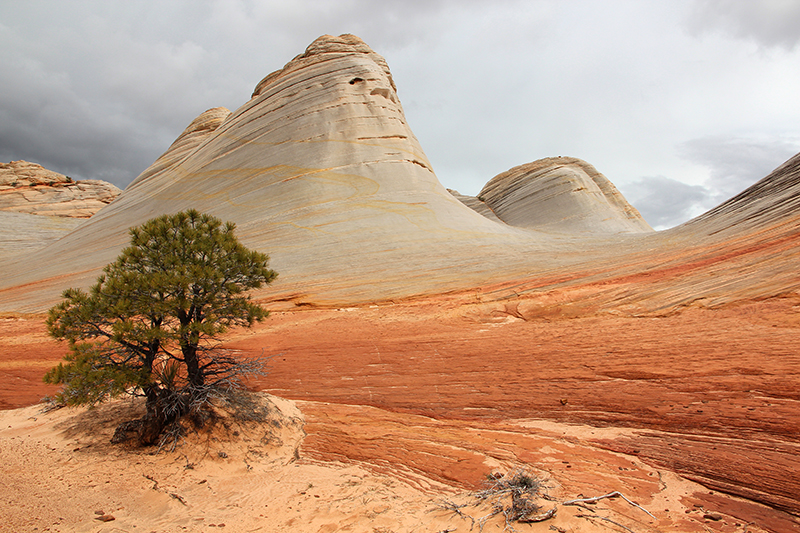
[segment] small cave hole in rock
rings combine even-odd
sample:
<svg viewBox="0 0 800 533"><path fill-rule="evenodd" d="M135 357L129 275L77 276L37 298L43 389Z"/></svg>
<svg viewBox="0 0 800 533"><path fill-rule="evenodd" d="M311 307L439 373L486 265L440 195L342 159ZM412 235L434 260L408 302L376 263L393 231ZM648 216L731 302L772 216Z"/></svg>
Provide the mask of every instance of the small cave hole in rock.
<svg viewBox="0 0 800 533"><path fill-rule="evenodd" d="M364 81L363 79L359 77L352 78L349 82L350 85L354 85L357 83L363 82Z"/></svg>
<svg viewBox="0 0 800 533"><path fill-rule="evenodd" d="M377 95L387 99L393 102L395 101L390 92L389 89L385 88L374 88L370 93L370 95Z"/></svg>

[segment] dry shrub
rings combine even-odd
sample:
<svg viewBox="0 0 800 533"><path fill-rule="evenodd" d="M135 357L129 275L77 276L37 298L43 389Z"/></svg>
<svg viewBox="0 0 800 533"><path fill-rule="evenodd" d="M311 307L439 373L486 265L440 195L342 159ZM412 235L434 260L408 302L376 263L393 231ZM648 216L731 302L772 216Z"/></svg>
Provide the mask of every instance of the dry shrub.
<svg viewBox="0 0 800 533"><path fill-rule="evenodd" d="M473 494L476 501L473 506L482 507L489 506L489 513L480 518L476 518L463 511L469 504L458 505L448 500L441 503L440 508L456 513L460 517L471 521L471 531L477 523L480 532L488 520L497 515L502 514L505 520L505 530L516 531L511 524L515 522L527 523L544 521L555 516L556 507L546 512L542 512L542 508L535 500L545 497L541 492L543 484L538 478L521 469L515 469L507 474L493 473L488 475L485 484L485 488Z"/></svg>

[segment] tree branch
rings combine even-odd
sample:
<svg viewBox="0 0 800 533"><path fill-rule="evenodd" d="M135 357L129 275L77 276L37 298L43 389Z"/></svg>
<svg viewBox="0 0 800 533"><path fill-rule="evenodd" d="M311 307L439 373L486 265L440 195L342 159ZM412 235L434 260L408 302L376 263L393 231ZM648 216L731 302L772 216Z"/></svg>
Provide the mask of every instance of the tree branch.
<svg viewBox="0 0 800 533"><path fill-rule="evenodd" d="M609 498L620 497L630 504L642 510L654 519L656 519L656 517L648 511L638 504L628 499L618 491L616 491L600 496L588 498L575 499L562 502L562 505L577 505L581 503L593 503L603 499Z"/></svg>

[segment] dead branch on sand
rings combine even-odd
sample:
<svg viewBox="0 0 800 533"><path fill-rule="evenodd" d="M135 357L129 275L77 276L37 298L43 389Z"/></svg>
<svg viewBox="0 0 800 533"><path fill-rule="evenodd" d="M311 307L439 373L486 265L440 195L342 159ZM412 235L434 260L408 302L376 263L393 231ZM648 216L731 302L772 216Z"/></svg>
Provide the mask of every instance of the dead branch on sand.
<svg viewBox="0 0 800 533"><path fill-rule="evenodd" d="M502 514L505 520L505 530L515 532L512 522L525 523L531 523L544 521L554 517L557 511L557 506L546 512L541 512L542 507L535 503L534 498L540 498L541 481L522 470L517 469L505 475L497 473L487 476L487 485L485 489L473 494L477 501L474 505L486 503L492 507L489 513L479 518L475 518L461 511L467 504L459 505L447 500L439 504L439 508L453 512L464 519L471 520L471 531L477 522L479 529L479 533L483 531L484 526L488 520L497 515Z"/></svg>
<svg viewBox="0 0 800 533"><path fill-rule="evenodd" d="M542 507L534 502L534 498L555 501L554 499L541 492L542 482L522 469L516 469L507 474L494 473L487 476L486 488L471 495L478 501L471 505L477 506L484 504L490 505L489 513L477 519L463 511L471 504L458 504L449 500L443 500L438 504L439 509L449 511L470 522L470 532L478 524L478 531L482 532L487 521L500 514L504 515L505 523L504 531L516 532L512 523L530 523L546 521L556 516L558 504L548 511L542 512ZM618 491L599 496L574 499L560 502L561 505L579 506L594 511L586 505L608 498L621 498L631 505L638 508L655 520L656 517L640 505L630 500ZM634 533L631 529L607 517L580 514L576 517L594 520L601 520L617 526L629 532Z"/></svg>
<svg viewBox="0 0 800 533"><path fill-rule="evenodd" d="M469 504L463 504L459 505L449 500L446 499L439 502L437 506L439 509L452 512L457 515L463 519L471 521L470 531L474 527L475 523L475 518L462 512L461 509L467 506Z"/></svg>
<svg viewBox="0 0 800 533"><path fill-rule="evenodd" d="M602 520L608 522L617 526L631 533L635 533L633 530L611 519L606 517L597 516L589 515L579 514L575 517L584 518L590 520Z"/></svg>
<svg viewBox="0 0 800 533"><path fill-rule="evenodd" d="M615 491L601 496L587 498L583 498L570 500L562 502L562 505L577 505L583 503L593 503L608 498L620 497L630 504L642 510L655 520L657 518L641 506L630 500L623 495L619 491Z"/></svg>

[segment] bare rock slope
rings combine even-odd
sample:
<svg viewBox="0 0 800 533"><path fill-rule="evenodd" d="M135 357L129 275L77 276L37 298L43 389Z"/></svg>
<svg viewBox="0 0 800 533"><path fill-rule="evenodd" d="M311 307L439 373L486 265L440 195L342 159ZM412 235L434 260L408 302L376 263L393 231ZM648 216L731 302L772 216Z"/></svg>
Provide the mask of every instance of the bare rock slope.
<svg viewBox="0 0 800 533"><path fill-rule="evenodd" d="M8 258L33 251L57 240L75 229L82 223L83 219L68 217L61 217L13 212L0 211L0 258Z"/></svg>
<svg viewBox="0 0 800 533"><path fill-rule="evenodd" d="M497 420L525 422L529 417L632 429L630 433L590 437L594 444L678 472L713 489L749 499L744 501L707 493L689 507L718 505L737 521L719 521L719 532L747 529L753 521L773 531L800 531L797 467L797 356L800 298L800 154L751 187L702 216L671 230L654 233L600 172L577 158L552 158L517 167L492 179L476 199L444 190L406 120L387 63L355 36L321 37L279 71L261 80L249 101L233 112L215 107L197 117L165 153L113 202L69 233L40 249L0 257L0 312L42 312L55 303L64 287L89 285L128 241L127 229L157 215L194 208L236 223L243 244L270 254L280 279L254 296L274 309L306 310L277 315L261 333L229 340L232 348L257 355L265 345L283 354L265 386L291 398L382 408L392 412L469 423L467 434L476 439ZM429 423L428 435L387 447L385 424L367 441L338 427L314 433L320 457L369 456L376 464L431 469L442 453L430 446L444 423L405 419L417 435ZM33 395L46 365L28 365L33 343L9 334L5 353L19 352L18 362L0 369L10 397L19 397L20 380L30 379ZM484 444L495 457L542 462L525 451L544 447L508 444L509 427L499 427ZM704 514L686 531L707 531ZM473 479L485 472L483 462L469 471ZM572 467L559 458L555 467L565 472ZM317 428L333 423L320 414ZM419 453L407 455L412 440ZM602 482L592 492L610 489ZM19 327L13 318L4 327Z"/></svg>
<svg viewBox="0 0 800 533"><path fill-rule="evenodd" d="M98 180L74 181L65 175L46 169L40 165L24 161L12 161L8 163L0 163L0 258L6 258L29 252L55 241L78 227L82 222L114 200L122 192L112 184Z"/></svg>
<svg viewBox="0 0 800 533"><path fill-rule="evenodd" d="M277 283L256 297L289 305L348 305L479 289L482 302L526 297L525 314L551 313L553 300L566 301L557 313L620 312L636 315L667 312L694 303L709 305L795 292L800 286L789 264L797 257L798 215L790 207L798 194L797 167L789 164L738 199L689 224L666 232L654 232L605 177L585 162L571 158L551 158L515 168L490 180L478 199L466 199L473 211L442 186L406 120L387 63L354 35L321 37L282 69L262 79L248 102L232 113L222 108L211 109L195 119L164 155L134 181L118 199L67 236L19 260L12 257L0 263L7 274L0 283L2 310L40 311L53 304L64 287L89 285L127 242L127 229L157 215L192 207L235 222L244 244L271 254L273 267L282 274ZM31 260L41 268L28 269Z"/></svg>
<svg viewBox="0 0 800 533"><path fill-rule="evenodd" d="M512 226L573 234L588 233L639 233L653 231L636 209L632 207L611 182L591 165L579 159L571 157L544 158L528 164L518 166L496 176L485 185L476 199L480 204L468 201L464 204L485 215L487 210L502 221Z"/></svg>

